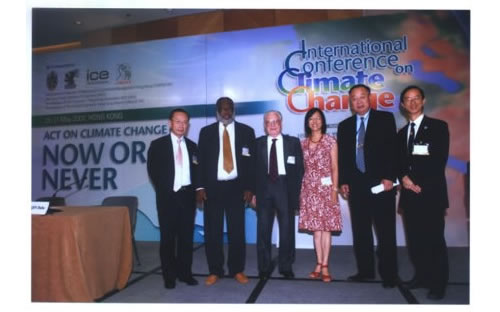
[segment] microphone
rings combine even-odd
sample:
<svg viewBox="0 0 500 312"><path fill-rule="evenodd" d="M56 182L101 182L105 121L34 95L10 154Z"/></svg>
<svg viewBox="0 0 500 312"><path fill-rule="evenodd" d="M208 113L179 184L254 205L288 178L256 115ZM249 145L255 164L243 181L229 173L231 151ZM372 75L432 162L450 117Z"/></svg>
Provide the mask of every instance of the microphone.
<svg viewBox="0 0 500 312"><path fill-rule="evenodd" d="M64 196L65 199L71 196L72 196L77 193L85 189L89 188L89 186L91 185L87 184L86 185L68 194Z"/></svg>
<svg viewBox="0 0 500 312"><path fill-rule="evenodd" d="M52 206L56 206L65 205L65 198L81 190L82 189L87 188L89 187L88 183L87 185L82 187L82 186L85 181L87 177L88 176L83 176L85 177L82 177L81 181L76 181L68 185L63 186L57 189L56 190L51 197L42 198L38 199L44 201L49 201L49 208L47 212L48 215L62 211L59 209L51 208ZM71 189L71 185L72 186L76 184L77 184L81 187L80 188L74 192L66 196L62 197L62 201L57 198L57 193L62 190L67 188Z"/></svg>
<svg viewBox="0 0 500 312"><path fill-rule="evenodd" d="M79 181L77 180L72 183L68 185L65 185L57 189L56 190L51 197L54 198L55 198L58 192L64 189L68 189L68 187L70 191L71 190L71 186L78 184L83 185L87 177L88 176L83 176L81 181ZM80 189L82 188L81 186Z"/></svg>

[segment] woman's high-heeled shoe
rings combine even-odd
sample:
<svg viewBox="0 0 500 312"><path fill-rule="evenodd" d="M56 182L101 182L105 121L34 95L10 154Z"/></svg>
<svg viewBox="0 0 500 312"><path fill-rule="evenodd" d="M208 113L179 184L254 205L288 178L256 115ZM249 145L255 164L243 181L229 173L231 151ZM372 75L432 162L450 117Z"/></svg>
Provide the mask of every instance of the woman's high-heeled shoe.
<svg viewBox="0 0 500 312"><path fill-rule="evenodd" d="M322 270L321 272L321 278L323 282L327 282L327 283L332 281L332 276L329 274L323 274ZM328 269L328 265L321 265L321 268L324 269L324 268Z"/></svg>
<svg viewBox="0 0 500 312"><path fill-rule="evenodd" d="M317 263L315 269L319 267L320 269L319 271L314 271L309 274L309 278L314 279L319 279L321 277L321 266L323 266L319 263Z"/></svg>

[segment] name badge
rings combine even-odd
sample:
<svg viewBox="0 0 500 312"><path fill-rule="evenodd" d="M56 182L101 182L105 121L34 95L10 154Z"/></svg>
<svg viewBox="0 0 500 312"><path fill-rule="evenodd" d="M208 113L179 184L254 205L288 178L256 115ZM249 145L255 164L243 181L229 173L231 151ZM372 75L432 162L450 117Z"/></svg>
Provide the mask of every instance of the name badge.
<svg viewBox="0 0 500 312"><path fill-rule="evenodd" d="M429 155L428 146L429 145L414 145L413 150L413 155Z"/></svg>
<svg viewBox="0 0 500 312"><path fill-rule="evenodd" d="M194 155L193 154L192 159L193 164L198 165L198 161L196 155Z"/></svg>
<svg viewBox="0 0 500 312"><path fill-rule="evenodd" d="M250 157L251 156L249 150L249 148L247 147L242 147L242 156Z"/></svg>
<svg viewBox="0 0 500 312"><path fill-rule="evenodd" d="M49 202L47 201L33 201L31 204L31 211L32 215L44 215L47 213L49 206Z"/></svg>
<svg viewBox="0 0 500 312"><path fill-rule="evenodd" d="M331 177L323 177L325 178L321 178L321 183L323 186L327 186L332 185L332 181Z"/></svg>
<svg viewBox="0 0 500 312"><path fill-rule="evenodd" d="M295 164L295 156L288 156L287 163L290 164Z"/></svg>

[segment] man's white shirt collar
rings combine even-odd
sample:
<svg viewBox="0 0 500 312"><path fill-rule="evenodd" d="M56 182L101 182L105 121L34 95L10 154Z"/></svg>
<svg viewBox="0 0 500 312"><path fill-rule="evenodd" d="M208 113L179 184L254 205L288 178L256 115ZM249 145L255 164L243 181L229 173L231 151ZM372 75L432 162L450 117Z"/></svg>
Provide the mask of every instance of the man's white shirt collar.
<svg viewBox="0 0 500 312"><path fill-rule="evenodd" d="M421 114L421 115L414 120L415 121L410 121L410 125L412 122L415 123L415 127L417 130L420 125L423 119L424 115L425 114Z"/></svg>
<svg viewBox="0 0 500 312"><path fill-rule="evenodd" d="M177 144L179 141L180 139L180 142L184 141L184 136L181 136L180 138L176 136L176 135L172 133L171 136L171 138L172 142Z"/></svg>
<svg viewBox="0 0 500 312"><path fill-rule="evenodd" d="M415 125L414 128L414 132L415 138L417 134L420 126L423 120L424 114L422 114L413 121L409 120L409 122L407 134L407 140L409 140L411 129L411 125L412 121Z"/></svg>
<svg viewBox="0 0 500 312"><path fill-rule="evenodd" d="M226 126L225 126L228 131L231 131L234 127L234 123L235 123L234 121L230 123ZM220 120L219 122L219 130L223 131L224 127L224 125Z"/></svg>
<svg viewBox="0 0 500 312"><path fill-rule="evenodd" d="M282 135L281 132L278 136L274 137L273 137L269 135L268 136L268 142L272 143L272 139L282 140Z"/></svg>
<svg viewBox="0 0 500 312"><path fill-rule="evenodd" d="M356 119L358 126L361 121L361 118L363 118L365 125L366 127L367 123L367 122L369 118L369 116L371 109L370 109L363 115L356 114Z"/></svg>

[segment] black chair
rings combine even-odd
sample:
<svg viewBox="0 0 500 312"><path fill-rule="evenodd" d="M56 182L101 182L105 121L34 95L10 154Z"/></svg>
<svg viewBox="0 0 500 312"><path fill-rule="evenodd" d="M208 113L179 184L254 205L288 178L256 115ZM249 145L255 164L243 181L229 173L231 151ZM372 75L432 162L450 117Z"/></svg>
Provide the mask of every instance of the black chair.
<svg viewBox="0 0 500 312"><path fill-rule="evenodd" d="M136 245L135 238L135 230L137 214L138 206L138 198L135 196L112 196L104 199L102 203L103 206L124 206L128 207L129 212L131 229L132 237L132 241L134 252L138 265L141 265Z"/></svg>
<svg viewBox="0 0 500 312"><path fill-rule="evenodd" d="M40 197L42 198L38 198L37 201L48 201L49 203L49 207L58 206L64 206L66 205L64 197Z"/></svg>

